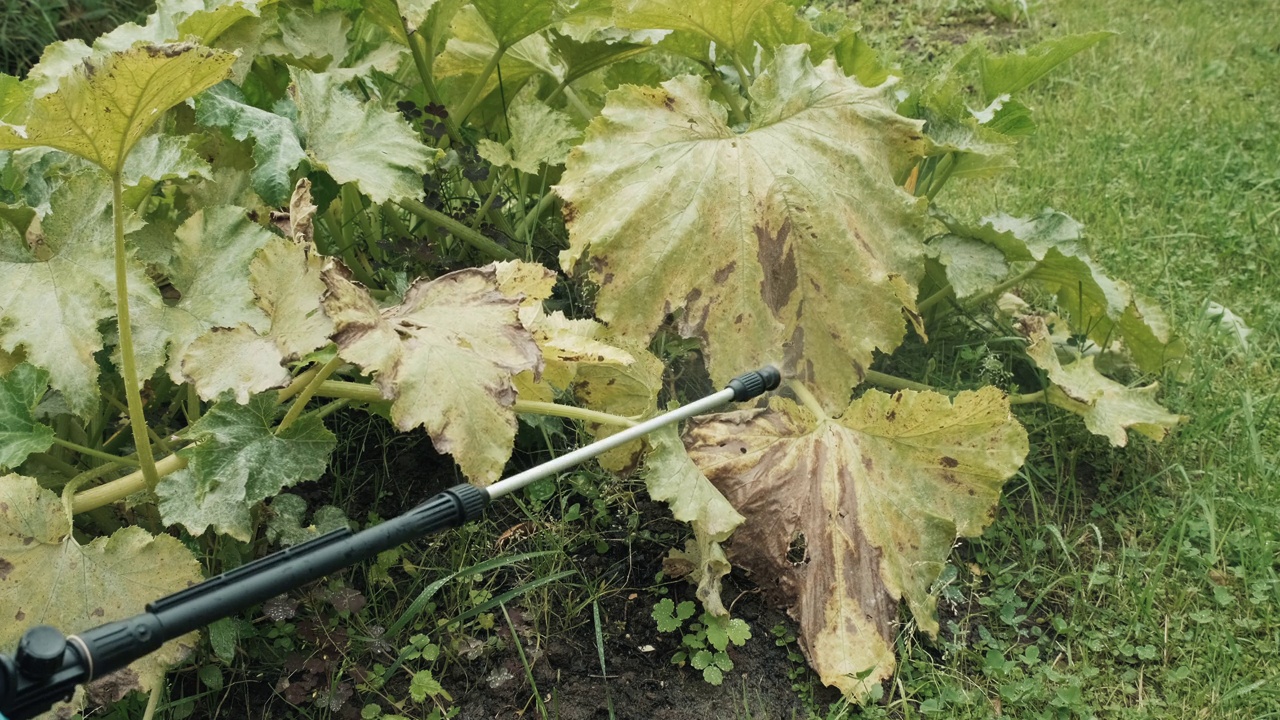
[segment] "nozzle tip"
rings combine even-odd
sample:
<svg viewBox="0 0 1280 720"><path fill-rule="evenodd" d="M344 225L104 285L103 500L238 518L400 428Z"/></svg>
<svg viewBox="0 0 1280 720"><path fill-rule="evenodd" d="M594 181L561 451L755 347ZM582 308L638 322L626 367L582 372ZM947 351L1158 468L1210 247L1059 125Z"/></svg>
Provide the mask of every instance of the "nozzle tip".
<svg viewBox="0 0 1280 720"><path fill-rule="evenodd" d="M765 392L776 389L781 381L781 373L772 366L767 366L756 371L746 373L735 378L728 383L727 387L735 391L734 401L739 402L757 397Z"/></svg>

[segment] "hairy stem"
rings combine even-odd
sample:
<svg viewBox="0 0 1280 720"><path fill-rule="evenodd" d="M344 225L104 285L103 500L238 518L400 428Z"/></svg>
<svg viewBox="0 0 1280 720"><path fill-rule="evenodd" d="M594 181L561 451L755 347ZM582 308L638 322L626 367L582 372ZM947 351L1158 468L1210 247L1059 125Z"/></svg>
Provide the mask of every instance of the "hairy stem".
<svg viewBox="0 0 1280 720"><path fill-rule="evenodd" d="M72 502L72 511L78 514L111 504L132 494L156 485L147 480L142 470L139 470L100 486L92 488L76 494ZM187 459L174 453L153 464L153 471L160 477L167 476L187 466Z"/></svg>
<svg viewBox="0 0 1280 720"><path fill-rule="evenodd" d="M497 68L506 48L499 47L484 66L461 103L458 110L458 116L461 120L465 120L478 102L483 89L489 78Z"/></svg>
<svg viewBox="0 0 1280 720"><path fill-rule="evenodd" d="M729 106L730 113L735 124L744 124L749 121L743 106L742 99L738 92L728 85L721 76L720 72L712 66L709 72L713 85L720 90Z"/></svg>
<svg viewBox="0 0 1280 720"><path fill-rule="evenodd" d="M142 474L149 487L154 487L159 478L148 435L134 353L131 322L129 312L127 278L127 257L125 245L121 173L118 169L112 175L114 232L115 238L115 273L118 328L121 358L128 413Z"/></svg>
<svg viewBox="0 0 1280 720"><path fill-rule="evenodd" d="M518 259L517 255L489 238L446 215L438 211L429 208L417 200L405 199L398 202L401 207L420 218L452 234L487 256L491 259L500 260L511 260Z"/></svg>
<svg viewBox="0 0 1280 720"><path fill-rule="evenodd" d="M632 419L582 408L543 402L517 400L512 407L517 412L562 417L603 424L628 427L638 424ZM321 397L342 398L365 403L378 403L388 401L377 388L366 384L341 381L323 381L318 386L314 394Z"/></svg>
<svg viewBox="0 0 1280 720"><path fill-rule="evenodd" d="M941 288L922 301L917 306L917 310L920 314L924 314L928 310L938 303L950 296L954 295L954 288L949 282Z"/></svg>
<svg viewBox="0 0 1280 720"><path fill-rule="evenodd" d="M908 389L925 392L935 392L948 395L954 395L957 391L946 390L873 370L867 370L865 376L865 380L870 383L879 387L896 390Z"/></svg>
<svg viewBox="0 0 1280 720"><path fill-rule="evenodd" d="M113 455L54 436L53 442L58 445L83 455L103 460L112 463L119 463L137 466L140 464L137 459L125 458Z"/></svg>
<svg viewBox="0 0 1280 720"><path fill-rule="evenodd" d="M285 388L279 391L277 399L277 403L283 403L301 392L321 370L321 366L317 365L312 367L300 374Z"/></svg>
<svg viewBox="0 0 1280 720"><path fill-rule="evenodd" d="M296 421L313 395L321 384L339 367L343 364L342 359L335 353L334 357L322 367L318 371L300 392L274 432L278 436Z"/></svg>
<svg viewBox="0 0 1280 720"><path fill-rule="evenodd" d="M516 229L516 238L525 237L541 215L558 197L553 190L547 190L547 192L540 198L538 202L520 222Z"/></svg>
<svg viewBox="0 0 1280 720"><path fill-rule="evenodd" d="M1046 398L1046 391L1042 390L1036 392L1025 394L1011 394L1009 397L1009 404L1013 405L1030 404L1034 403L1045 402Z"/></svg>
<svg viewBox="0 0 1280 720"><path fill-rule="evenodd" d="M829 417L815 396L798 380L792 380L788 382L788 387L808 410L819 420L827 419Z"/></svg>

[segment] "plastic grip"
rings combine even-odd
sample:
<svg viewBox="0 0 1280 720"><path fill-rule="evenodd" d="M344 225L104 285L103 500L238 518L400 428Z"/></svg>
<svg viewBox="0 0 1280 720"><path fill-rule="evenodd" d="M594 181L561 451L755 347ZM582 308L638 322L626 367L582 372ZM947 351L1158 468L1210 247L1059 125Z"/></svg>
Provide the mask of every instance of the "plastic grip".
<svg viewBox="0 0 1280 720"><path fill-rule="evenodd" d="M147 612L124 620L109 623L83 632L78 635L89 655L88 681L103 676L124 667L133 661L160 648L166 640L165 630L155 615Z"/></svg>
<svg viewBox="0 0 1280 720"><path fill-rule="evenodd" d="M779 386L781 379L780 371L771 366L767 366L758 370L746 373L731 380L726 387L733 390L735 394L733 400L739 402L757 397L767 391L775 389Z"/></svg>
<svg viewBox="0 0 1280 720"><path fill-rule="evenodd" d="M458 526L481 516L488 503L489 498L486 492L470 484L460 484L442 492L438 495L407 513L406 522L411 523L414 529L414 535L422 535Z"/></svg>

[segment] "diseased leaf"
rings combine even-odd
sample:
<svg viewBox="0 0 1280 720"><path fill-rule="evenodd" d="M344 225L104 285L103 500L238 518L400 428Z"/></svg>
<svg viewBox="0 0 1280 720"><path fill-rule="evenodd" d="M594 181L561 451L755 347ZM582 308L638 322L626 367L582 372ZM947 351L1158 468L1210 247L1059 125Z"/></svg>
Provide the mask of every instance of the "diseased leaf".
<svg viewBox="0 0 1280 720"><path fill-rule="evenodd" d="M499 290L496 267L492 265L456 271L432 280L420 279L410 287L400 305L382 310L363 288L342 275L336 268L324 271L324 280L329 289L323 305L335 324L339 355L373 375L384 396L392 400L391 419L403 431L424 425L438 451L451 454L471 481L484 485L498 479L511 451L516 429L514 375L526 370L540 371L542 363L536 342L518 322L519 297L508 296Z"/></svg>
<svg viewBox="0 0 1280 720"><path fill-rule="evenodd" d="M524 38L551 25L553 3L542 0L473 0L472 5L493 34L501 48L509 48Z"/></svg>
<svg viewBox="0 0 1280 720"><path fill-rule="evenodd" d="M259 109L248 104L239 88L228 81L215 86L196 98L196 119L201 125L226 128L237 141L252 138L254 143L253 156L255 164L252 175L254 189L268 204L279 205L285 202L292 188L291 173L306 158L293 123L289 118Z"/></svg>
<svg viewBox="0 0 1280 720"><path fill-rule="evenodd" d="M1046 391L1049 402L1082 416L1086 426L1091 432L1108 438L1112 445L1122 447L1128 443L1126 430L1132 429L1157 441L1162 440L1172 427L1185 420L1182 416L1170 413L1155 400L1160 384L1152 383L1143 387L1131 388L1102 375L1094 366L1095 356L1087 355L1063 366L1044 320L1037 316L1025 316L1019 322L1019 329L1031 342L1025 351L1036 365L1045 370L1052 385Z"/></svg>
<svg viewBox="0 0 1280 720"><path fill-rule="evenodd" d="M1003 214L985 218L974 227L945 216L941 218L953 234L981 241L999 249L1009 262L1036 262L1026 280L1056 295L1059 308L1069 316L1073 327L1086 329L1088 337L1102 348L1121 338L1137 366L1147 372L1158 372L1168 364L1176 363L1185 355L1185 342L1172 334L1168 320L1160 308L1138 295L1124 282L1110 279L1091 259L1083 246L1081 225L1065 214L1046 209L1040 215L1030 218L1016 218Z"/></svg>
<svg viewBox="0 0 1280 720"><path fill-rule="evenodd" d="M21 228L25 237L0 233L0 325L0 349L10 352L22 350L31 364L48 371L52 387L60 391L74 412L84 417L96 408L99 395L97 381L99 370L93 355L104 347L98 324L115 316L110 192L97 171L79 173L66 180L51 196L51 212L38 227Z"/></svg>
<svg viewBox="0 0 1280 720"><path fill-rule="evenodd" d="M825 56L834 43L831 39L815 31L807 21L797 16L796 8L786 3L773 0L705 0L701 2L681 2L677 0L620 0L615 5L615 20L620 27L631 29L658 29L675 30L674 36L664 41L661 46L699 61L713 57L720 62L731 66L734 60L723 55L732 53L743 66L750 67L760 51L769 59L780 46L805 44L811 47L815 59Z"/></svg>
<svg viewBox="0 0 1280 720"><path fill-rule="evenodd" d="M584 253L590 257L590 278L600 285L596 314L620 335L648 338L670 312L680 312L679 330L686 336L703 338L713 381L720 385L745 368L775 363L788 375L801 377L827 407L841 406L870 363L873 350L892 351L906 335L902 311L914 312L916 284L922 272L921 205L893 182L894 169L924 150L918 123L894 114L883 89L869 90L841 73L831 61L813 68L800 46L783 49L751 89L756 104L750 128L740 134L728 127L725 109L710 100L710 88L702 79L683 75L656 88L624 86L611 93L604 113L589 126L586 141L571 152L558 192L564 199L571 244L559 259L571 273Z"/></svg>
<svg viewBox="0 0 1280 720"><path fill-rule="evenodd" d="M120 170L129 151L166 110L222 80L228 74L235 55L188 43L145 45L111 55L99 62L86 64L61 79L57 91L35 100L22 126L0 124L0 149L48 146L85 158L112 173Z"/></svg>
<svg viewBox="0 0 1280 720"><path fill-rule="evenodd" d="M142 612L147 602L186 588L202 579L199 562L177 539L164 535L152 536L138 527L127 527L83 545L72 537L71 524L58 497L27 476L11 475L0 477L0 618L0 647L14 648L25 630L44 623L71 634ZM133 689L149 691L162 681L164 672L187 657L194 647L197 635L192 633L169 642L124 669L103 679L121 696Z"/></svg>
<svg viewBox="0 0 1280 720"><path fill-rule="evenodd" d="M163 364L175 383L185 382L183 363L192 344L214 328L234 328L242 324L265 330L270 320L255 303L248 273L250 262L257 252L276 237L248 219L248 210L232 206L212 206L196 212L179 227L171 241L172 255L160 264L168 281L180 294L180 300L172 306L165 302L153 286L144 279L130 280L131 304L135 328L135 354L140 377L145 378Z"/></svg>
<svg viewBox="0 0 1280 720"><path fill-rule="evenodd" d="M299 69L291 69L290 93L298 107L298 125L306 139L306 153L315 166L326 171L340 184L352 182L376 204L395 199L422 197L422 176L432 165L435 151L426 147L399 114L386 111L375 103L363 104L341 86L340 80L327 74L318 74Z"/></svg>
<svg viewBox="0 0 1280 720"><path fill-rule="evenodd" d="M0 376L0 468L16 468L31 454L46 451L53 443L54 435L53 429L37 421L33 412L47 391L49 374L24 362Z"/></svg>
<svg viewBox="0 0 1280 720"><path fill-rule="evenodd" d="M742 517L690 459L674 427L669 426L653 432L648 438L651 448L645 459L644 475L650 496L655 500L667 502L675 519L692 524L696 537L686 545L686 552L674 554L675 559L690 563L688 577L697 587L696 593L706 611L718 617L728 613L719 595L721 579L728 574L730 567L720 546L745 519Z"/></svg>
<svg viewBox="0 0 1280 720"><path fill-rule="evenodd" d="M318 478L325 469L336 440L317 417L301 417L280 434L274 433L277 416L281 409L272 395L257 395L247 405L225 402L217 403L189 429L190 437L197 443L179 452L189 460L189 467L163 479L156 488L161 515L166 523L181 524L194 535L201 535L210 525L217 532L248 542L252 539L251 509L258 502L274 496L286 487Z"/></svg>
<svg viewBox="0 0 1280 720"><path fill-rule="evenodd" d="M195 177L210 178L210 165L191 147L188 137L163 134L153 134L142 138L134 147L125 162L122 171L122 181L127 188L142 185L148 193L157 182L172 179L185 179Z"/></svg>
<svg viewBox="0 0 1280 720"><path fill-rule="evenodd" d="M270 321L261 330L243 322L230 329L219 328L202 336L189 346L182 362L182 374L193 382L202 398L211 399L230 389L240 404L247 403L250 394L285 385L292 380L285 364L327 344L334 329L333 323L323 311L321 299L326 290L321 274L325 261L309 241L273 237L257 253L249 265L249 278L257 305ZM291 215L299 224L290 228L295 238L310 235L309 222L316 208L310 204L309 184L304 178L294 196Z"/></svg>
<svg viewBox="0 0 1280 720"><path fill-rule="evenodd" d="M592 409L635 419L647 419L657 413L659 393L665 368L663 362L642 345L633 341L629 342L616 335L606 335L604 339L635 358L631 364L598 363L584 363L576 366L572 390L578 401ZM639 439L599 455L596 460L603 468L615 472L629 471L638 464L645 447L645 440ZM599 440L618 432L618 427L588 423L587 427Z"/></svg>
<svg viewBox="0 0 1280 720"><path fill-rule="evenodd" d="M1004 481L1020 467L1028 449L1025 431L1011 415L1004 393L989 387L977 392L963 392L952 401L939 394L904 391L892 396L873 390L853 402L839 419L820 418L789 400L774 397L767 408L728 413L694 421L686 439L692 459L747 520L736 532L729 549L732 560L750 571L764 590L787 607L800 624L800 645L824 682L855 698L863 697L871 686L890 676L894 666L892 626L900 600L906 600L919 627L932 635L937 633L936 598L929 594L957 537L977 536L990 521Z"/></svg>
<svg viewBox="0 0 1280 720"><path fill-rule="evenodd" d="M574 127L567 114L550 108L538 101L531 85L519 93L509 106L508 115L512 138L505 145L489 140L481 140L478 149L480 156L498 166L509 166L526 173L537 174L542 165L558 165L563 163L575 141L581 136L581 131Z"/></svg>
<svg viewBox="0 0 1280 720"><path fill-rule="evenodd" d="M436 59L433 66L433 73L440 82L440 89L446 105L453 109L465 98L489 61L499 50L499 41L478 10L471 4L460 9L453 18L449 38L444 50ZM486 99L497 90L500 77L508 97L513 97L527 79L542 72L558 80L563 79L565 70L562 63L554 57L551 45L541 34L531 34L504 50L496 71L490 73L476 101Z"/></svg>
<svg viewBox="0 0 1280 720"><path fill-rule="evenodd" d="M1009 267L999 249L975 240L954 235L946 235L930 241L925 252L945 266L947 279L959 299L965 299L978 294L994 286L1008 275Z"/></svg>

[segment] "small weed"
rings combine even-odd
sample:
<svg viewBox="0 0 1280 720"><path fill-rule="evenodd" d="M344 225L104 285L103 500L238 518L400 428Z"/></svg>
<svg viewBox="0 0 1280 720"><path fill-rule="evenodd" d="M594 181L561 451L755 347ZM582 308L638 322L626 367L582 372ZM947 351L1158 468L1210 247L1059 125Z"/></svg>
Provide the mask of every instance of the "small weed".
<svg viewBox="0 0 1280 720"><path fill-rule="evenodd" d="M691 601L684 601L676 605L671 598L663 598L653 606L651 614L660 632L677 632L681 634L681 649L672 656L671 663L683 667L686 663L697 670L701 670L704 681L712 685L721 685L724 679L724 673L731 671L734 665L727 652L730 646L741 646L751 638L750 627L741 619L716 616L703 612L695 623L684 624L696 613L696 605Z"/></svg>

